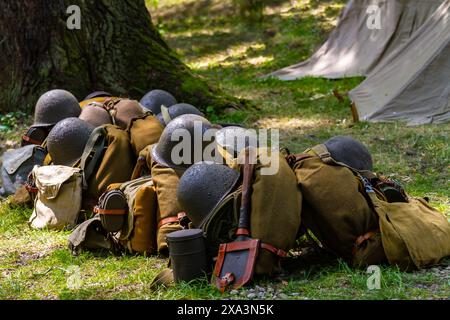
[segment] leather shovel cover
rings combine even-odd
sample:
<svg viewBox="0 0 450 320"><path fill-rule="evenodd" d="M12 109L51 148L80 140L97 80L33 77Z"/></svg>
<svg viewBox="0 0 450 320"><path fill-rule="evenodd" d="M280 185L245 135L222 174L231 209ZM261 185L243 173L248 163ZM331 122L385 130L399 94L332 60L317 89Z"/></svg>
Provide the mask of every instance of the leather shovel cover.
<svg viewBox="0 0 450 320"><path fill-rule="evenodd" d="M228 289L237 289L245 285L252 279L254 272L260 246L260 240L249 238L245 241L233 242L220 245L218 256L213 275L213 284L222 292Z"/></svg>

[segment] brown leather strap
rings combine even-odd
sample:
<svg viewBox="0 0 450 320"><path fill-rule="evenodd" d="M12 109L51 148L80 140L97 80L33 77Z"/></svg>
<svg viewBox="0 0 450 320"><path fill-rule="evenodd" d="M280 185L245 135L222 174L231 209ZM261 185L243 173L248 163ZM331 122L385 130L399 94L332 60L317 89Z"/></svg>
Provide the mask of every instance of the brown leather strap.
<svg viewBox="0 0 450 320"><path fill-rule="evenodd" d="M287 253L284 250L280 249L277 248L267 243L261 243L261 248L266 250L282 258L286 257Z"/></svg>
<svg viewBox="0 0 450 320"><path fill-rule="evenodd" d="M250 236L250 233L248 229L243 228L239 228L236 232L236 235L239 236L241 235Z"/></svg>
<svg viewBox="0 0 450 320"><path fill-rule="evenodd" d="M354 256L356 253L356 249L362 244L366 241L373 237L375 235L381 231L377 230L372 230L374 231L370 231L365 234L358 237L354 243L353 254Z"/></svg>
<svg viewBox="0 0 450 320"><path fill-rule="evenodd" d="M361 236L359 236L355 242L355 245L358 246L359 246L364 242L368 240L372 237L378 232L376 231L370 231L365 234Z"/></svg>
<svg viewBox="0 0 450 320"><path fill-rule="evenodd" d="M30 193L38 193L38 188L32 186L28 184L25 184L25 186L26 190Z"/></svg>
<svg viewBox="0 0 450 320"><path fill-rule="evenodd" d="M127 214L127 210L125 209L113 209L115 210L101 209L100 207L96 206L95 208L94 206L94 212L98 214L105 215L123 215Z"/></svg>
<svg viewBox="0 0 450 320"><path fill-rule="evenodd" d="M23 140L32 144L39 145L43 144L42 143L41 141L35 140L31 138L28 136L24 135L23 137L22 135L22 140Z"/></svg>
<svg viewBox="0 0 450 320"><path fill-rule="evenodd" d="M171 217L165 218L161 220L160 221L157 228L159 229L163 226L167 224L172 223L179 222L182 218L186 216L186 214L185 212L181 212L175 217Z"/></svg>

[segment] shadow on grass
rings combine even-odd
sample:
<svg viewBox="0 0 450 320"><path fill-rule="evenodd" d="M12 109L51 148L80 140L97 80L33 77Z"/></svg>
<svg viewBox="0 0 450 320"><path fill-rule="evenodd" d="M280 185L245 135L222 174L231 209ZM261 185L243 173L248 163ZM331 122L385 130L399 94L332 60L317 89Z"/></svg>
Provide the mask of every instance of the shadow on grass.
<svg viewBox="0 0 450 320"><path fill-rule="evenodd" d="M157 19L162 22L164 34L169 43L198 73L219 79L238 73L244 77L251 78L303 60L309 57L314 51L326 38L333 26L328 23L338 15L339 10L330 6L344 1L311 1L304 7L291 7L289 1L274 1L270 6L273 10L266 14L263 23L251 26L245 23L235 14L230 1L221 4L216 1L203 1L189 2L162 8L157 14ZM211 61L199 67L194 63L205 59ZM313 13L310 8L321 8ZM257 50L251 45L258 44ZM254 58L260 58L255 63ZM284 5L284 12L280 9Z"/></svg>

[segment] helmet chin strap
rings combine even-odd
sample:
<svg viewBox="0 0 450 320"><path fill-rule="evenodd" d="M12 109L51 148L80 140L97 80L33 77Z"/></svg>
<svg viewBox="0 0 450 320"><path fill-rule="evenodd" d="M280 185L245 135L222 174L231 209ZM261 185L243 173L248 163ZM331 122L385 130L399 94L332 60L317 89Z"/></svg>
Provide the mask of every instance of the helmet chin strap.
<svg viewBox="0 0 450 320"><path fill-rule="evenodd" d="M172 120L169 113L168 109L165 105L161 105L161 113L164 121L166 125Z"/></svg>

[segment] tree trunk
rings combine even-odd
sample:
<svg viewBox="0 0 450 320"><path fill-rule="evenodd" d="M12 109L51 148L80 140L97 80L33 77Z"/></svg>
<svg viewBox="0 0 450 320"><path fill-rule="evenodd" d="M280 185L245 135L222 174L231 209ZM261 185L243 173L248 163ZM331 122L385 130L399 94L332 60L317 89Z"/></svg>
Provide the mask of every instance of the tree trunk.
<svg viewBox="0 0 450 320"><path fill-rule="evenodd" d="M204 110L212 106L217 113L228 107L238 108L245 103L222 92L191 72L189 68L179 60L175 53L169 48L153 25L144 0L28 0L24 1L10 0L3 0L0 12L0 111L31 110L40 94L54 88L66 89L81 99L92 91L105 90L114 94L139 100L145 93L152 89L164 89L172 93L178 101L191 103ZM81 10L81 29L68 30L67 22L73 12L67 13L67 8L72 5L77 5Z"/></svg>

